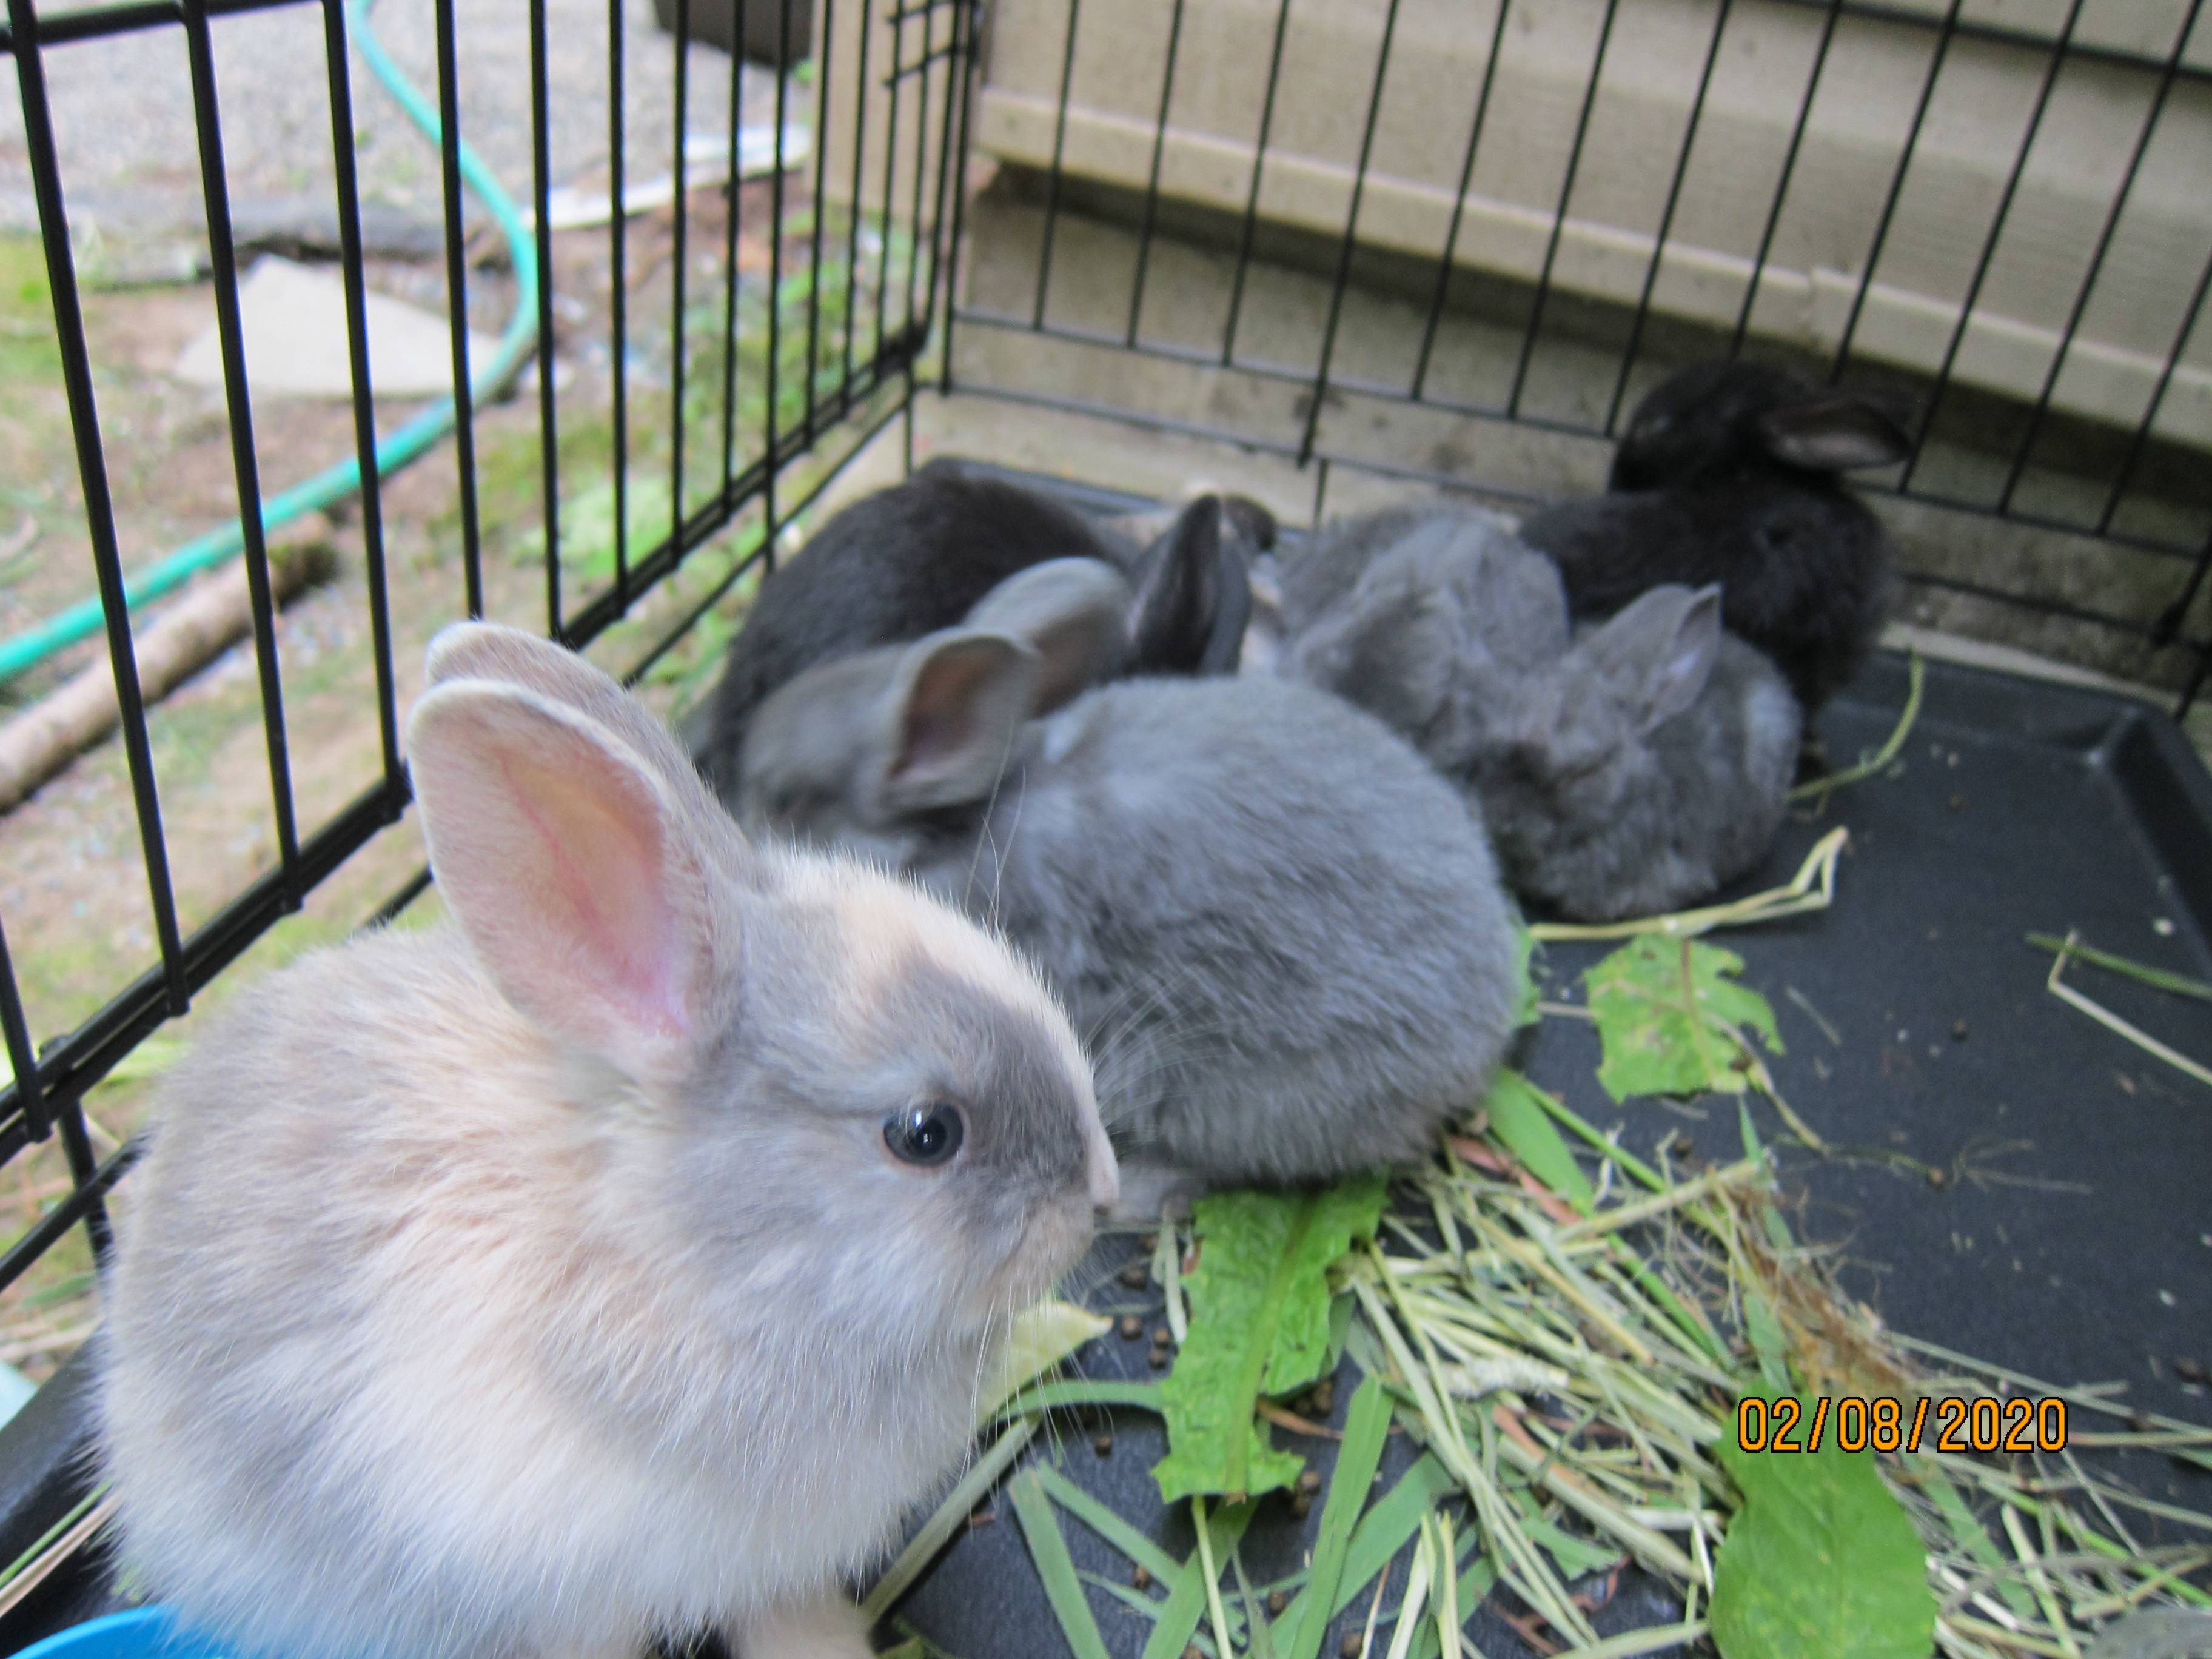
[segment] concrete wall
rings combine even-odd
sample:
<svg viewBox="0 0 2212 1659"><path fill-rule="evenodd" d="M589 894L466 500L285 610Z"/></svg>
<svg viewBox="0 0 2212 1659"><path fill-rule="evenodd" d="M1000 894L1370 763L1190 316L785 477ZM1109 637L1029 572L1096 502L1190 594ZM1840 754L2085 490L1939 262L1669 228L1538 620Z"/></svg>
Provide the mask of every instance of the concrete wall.
<svg viewBox="0 0 2212 1659"><path fill-rule="evenodd" d="M2051 56L2033 40L2063 19L2060 0L1983 0L1965 12L2023 30L2026 45L1957 36L1942 60L1909 167L1903 146L1935 59L1936 35L1916 25L1848 15L1834 28L1816 84L1826 12L1778 0L1734 0L1692 143L1693 98L1722 15L1718 0L1630 0L1618 8L1599 67L1602 0L1513 0L1498 42L1481 141L1463 192L1459 185L1498 17L1492 1L1380 0L1183 0L1164 130L1159 125L1175 0L1000 0L993 14L975 143L1003 161L1138 191L1155 176L1163 198L1335 236L1350 217L1363 143L1369 159L1356 220L1360 245L1432 259L1449 242L1455 264L1525 283L1544 270L1566 293L1632 306L1650 280L1652 304L1669 316L1732 329L1748 295L1753 331L1810 352L1832 354L1850 328L1856 352L1923 373L1939 368L1957 335L1955 374L1969 383L2030 400L2039 396L2078 303L2080 325L2052 390L2057 407L2131 428L2158 398L2156 431L2167 439L2212 446L2212 319L2201 322L2161 398L2160 379L2212 247L2212 83L2177 78L2152 125L2157 70L2085 57L2059 72L2016 182L2013 177ZM2179 0L2091 0L2075 28L2081 40L2166 52L2184 9ZM1286 18L1264 164L1257 147L1279 16ZM1778 215L1770 216L1808 82L1815 88ZM2100 258L2098 252L2146 125L2150 133ZM1656 236L1679 161L1687 157L1663 251ZM2212 21L2200 21L2187 61L2212 64ZM1991 255L1962 331L1959 325L1986 244ZM1866 279L1893 183L1895 210Z"/></svg>

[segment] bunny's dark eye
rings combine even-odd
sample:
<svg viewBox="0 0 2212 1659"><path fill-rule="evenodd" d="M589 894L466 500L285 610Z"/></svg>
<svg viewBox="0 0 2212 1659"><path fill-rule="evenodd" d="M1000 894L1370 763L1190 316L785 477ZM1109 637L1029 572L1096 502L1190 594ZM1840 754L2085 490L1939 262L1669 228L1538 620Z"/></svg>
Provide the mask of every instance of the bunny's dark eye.
<svg viewBox="0 0 2212 1659"><path fill-rule="evenodd" d="M949 1161L958 1150L964 1138L964 1121L958 1108L947 1102L933 1102L908 1108L887 1117L884 1130L885 1143L893 1155L904 1162L923 1167L939 1166Z"/></svg>

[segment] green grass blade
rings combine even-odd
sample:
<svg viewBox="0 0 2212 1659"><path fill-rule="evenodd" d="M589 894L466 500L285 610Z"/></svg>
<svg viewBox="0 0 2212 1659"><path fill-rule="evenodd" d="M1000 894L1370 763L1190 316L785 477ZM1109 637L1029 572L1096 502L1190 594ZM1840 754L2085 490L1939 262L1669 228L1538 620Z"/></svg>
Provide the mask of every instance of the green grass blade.
<svg viewBox="0 0 2212 1659"><path fill-rule="evenodd" d="M1057 1407L1077 1405L1134 1406L1157 1413L1162 1412L1158 1383L1072 1378L1049 1382L1030 1389L1006 1402L999 1413L1002 1418L1019 1416Z"/></svg>
<svg viewBox="0 0 2212 1659"><path fill-rule="evenodd" d="M1208 1595L1199 1552L1194 1547L1192 1556L1182 1565L1176 1589L1159 1607L1152 1634L1142 1651L1142 1659L1177 1659L1190 1644L1207 1608ZM1209 1534L1215 1558L1221 1559L1236 1547L1256 1509L1256 1501L1221 1506L1208 1515Z"/></svg>
<svg viewBox="0 0 2212 1659"><path fill-rule="evenodd" d="M1586 1120L1546 1091L1539 1090L1536 1096L1546 1112L1636 1180L1654 1191L1664 1191L1668 1184L1656 1170L1610 1140Z"/></svg>
<svg viewBox="0 0 2212 1659"><path fill-rule="evenodd" d="M921 1527L862 1602L862 1611L871 1622L878 1620L917 1578L962 1525L976 1502L1027 1444L1038 1428L1040 1419L1031 1415L1017 1420L1006 1430Z"/></svg>
<svg viewBox="0 0 2212 1659"><path fill-rule="evenodd" d="M1431 1455L1425 1454L1395 1484L1389 1493L1372 1505L1354 1530L1346 1557L1344 1572L1331 1612L1331 1617L1357 1597L1416 1533L1422 1517L1447 1493L1457 1489L1452 1474Z"/></svg>
<svg viewBox="0 0 2212 1659"><path fill-rule="evenodd" d="M1330 1619L1340 1605L1338 1594L1358 1522L1381 1457L1391 1417L1390 1400L1379 1379L1370 1375L1362 1382L1347 1409L1345 1434L1319 1523L1309 1583L1276 1622L1273 1632L1282 1659L1316 1659Z"/></svg>
<svg viewBox="0 0 2212 1659"><path fill-rule="evenodd" d="M1462 1627L1487 1596L1498 1580L1497 1568L1489 1556L1477 1552L1474 1558L1458 1576L1455 1587L1457 1611ZM1438 1659L1442 1644L1432 1628L1416 1639L1411 1659ZM1471 1532L1462 1546L1462 1550L1474 1547L1480 1540ZM1459 1659L1458 1654L1449 1659Z"/></svg>
<svg viewBox="0 0 2212 1659"><path fill-rule="evenodd" d="M1138 1615L1149 1620L1157 1620L1164 1604L1131 1585L1079 1567L1076 1573L1079 1580L1107 1595Z"/></svg>
<svg viewBox="0 0 2212 1659"><path fill-rule="evenodd" d="M1511 1068L1500 1069L1485 1106L1493 1133L1540 1182L1584 1214L1590 1213L1596 1200L1594 1189L1544 1109L1543 1092Z"/></svg>
<svg viewBox="0 0 2212 1659"><path fill-rule="evenodd" d="M2046 933L2031 933L2027 935L2027 942L2053 955L2064 951L2070 957L2182 996L2212 1002L2212 984L2153 967L2090 947L2077 941L2069 949L2066 940Z"/></svg>
<svg viewBox="0 0 2212 1659"><path fill-rule="evenodd" d="M1172 1593L1183 1569L1168 1553L1113 1510L1049 1465L1040 1463L1033 1472L1053 1499L1133 1563L1144 1566L1164 1589Z"/></svg>
<svg viewBox="0 0 2212 1659"><path fill-rule="evenodd" d="M1816 810L1824 810L1831 796L1837 790L1879 774L1896 759L1917 720L1922 701L1925 669L1924 661L1917 651L1910 658L1908 696L1897 724L1881 748L1871 756L1863 756L1856 765L1793 787L1787 797L1792 802L1810 798L1817 802Z"/></svg>
<svg viewBox="0 0 2212 1659"><path fill-rule="evenodd" d="M1075 1659L1111 1659L1077 1573L1048 1496L1033 1468L1017 1474L1006 1488L1045 1590Z"/></svg>
<svg viewBox="0 0 2212 1659"><path fill-rule="evenodd" d="M1231 1551L1231 1563L1245 1611L1249 1635L1246 1641L1246 1648L1252 1659L1276 1659L1272 1629L1264 1607L1255 1593L1241 1558L1241 1551Z"/></svg>

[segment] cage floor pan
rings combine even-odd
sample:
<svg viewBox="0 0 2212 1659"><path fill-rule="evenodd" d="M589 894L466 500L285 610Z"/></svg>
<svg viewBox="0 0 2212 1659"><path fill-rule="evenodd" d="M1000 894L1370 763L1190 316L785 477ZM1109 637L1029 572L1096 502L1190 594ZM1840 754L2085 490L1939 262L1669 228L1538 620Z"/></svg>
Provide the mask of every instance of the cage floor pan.
<svg viewBox="0 0 2212 1659"><path fill-rule="evenodd" d="M2212 1092L2063 1005L2044 988L2051 958L2024 936L2079 930L2086 943L2203 979L2212 972L2212 780L2164 715L2126 699L1931 662L1917 725L1890 773L1841 793L1819 817L1792 820L1744 891L1786 880L1819 836L1839 823L1851 831L1832 909L1721 936L1774 1008L1788 1051L1769 1062L1778 1088L1833 1150L1822 1158L1787 1145L1787 1128L1763 1101L1752 1107L1760 1133L1780 1153L1800 1235L1832 1248L1842 1282L1896 1329L2051 1382L2112 1382L2129 1406L2212 1422L2212 1398L2175 1370L2175 1359L2212 1360ZM995 1497L893 1613L958 1659L1029 1659L1066 1650L1010 1504ZM1640 1154L1686 1134L1674 1159L1730 1159L1741 1148L1735 1101L1613 1103L1595 1086L1596 1038L1581 1021L1546 1018L1519 1059L1533 1077ZM1119 1411L1056 1419L1024 1455L1048 1458L1181 1559L1193 1545L1185 1508L1164 1509L1148 1473L1166 1449L1156 1419ZM85 1436L81 1361L0 1435L0 1510L37 1536L77 1475L58 1462ZM2109 1007L2191 1056L2212 1060L2212 1008L2077 965L2069 977ZM1847 760L1890 733L1906 695L1906 665L1883 657L1820 720L1829 753ZM42 1589L0 1623L8 1650L111 1604L100 1566L88 1561ZM1263 1505L1243 1542L1244 1565L1257 1585L1300 1565L1312 1533L1277 1499ZM1116 1273L1139 1247L1127 1235L1102 1237L1082 1275L1094 1307L1158 1322L1157 1297L1122 1288ZM2112 1471L2151 1498L2212 1506L2212 1479L2140 1454ZM1593 1623L1605 1634L1679 1618L1662 1586L1630 1573ZM1151 1623L1095 1587L1089 1599L1115 1659L1141 1654ZM1580 1000L1579 974L1609 946L1553 945L1537 963L1548 1000ZM1151 1376L1144 1342L1108 1335L1077 1356L1092 1376ZM1079 1567L1126 1583L1127 1562L1072 1520L1066 1541ZM1490 1659L1530 1651L1487 1605L1467 1626ZM1401 1434L1384 1455L1386 1486L1415 1455ZM1101 513L1142 504L1100 490L1073 498ZM1324 1655L1364 1616L1364 1602L1328 1632ZM1354 1374L1346 1362L1333 1423L1340 1428ZM1326 1474L1333 1443L1299 1444Z"/></svg>

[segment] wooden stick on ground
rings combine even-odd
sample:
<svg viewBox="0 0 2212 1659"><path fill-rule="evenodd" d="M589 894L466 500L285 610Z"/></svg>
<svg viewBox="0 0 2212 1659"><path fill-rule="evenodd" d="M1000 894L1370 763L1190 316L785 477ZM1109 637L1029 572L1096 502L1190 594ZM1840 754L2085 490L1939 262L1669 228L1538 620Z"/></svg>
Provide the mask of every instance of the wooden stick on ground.
<svg viewBox="0 0 2212 1659"><path fill-rule="evenodd" d="M120 718L112 666L105 659L77 675L37 704L0 726L0 814L10 811L115 729ZM133 641L143 702L151 705L253 630L245 563L240 559L191 591L162 618ZM331 569L330 526L318 515L270 549L270 576L274 599L279 607Z"/></svg>

